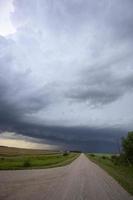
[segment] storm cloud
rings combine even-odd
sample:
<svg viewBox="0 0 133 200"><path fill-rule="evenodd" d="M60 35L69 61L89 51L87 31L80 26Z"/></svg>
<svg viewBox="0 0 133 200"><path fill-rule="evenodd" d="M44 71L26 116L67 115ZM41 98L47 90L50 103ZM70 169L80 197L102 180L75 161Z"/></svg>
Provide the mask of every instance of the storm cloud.
<svg viewBox="0 0 133 200"><path fill-rule="evenodd" d="M132 70L130 74L121 75L117 75L109 68L102 68L102 71L101 69L91 70L84 72L79 81L73 87L71 91L70 97L80 102L80 101L87 102L91 105L94 106L103 106L107 104L109 104L118 100L123 96L129 93L129 94L133 92L133 75Z"/></svg>
<svg viewBox="0 0 133 200"><path fill-rule="evenodd" d="M132 55L133 49L133 0L122 1L108 0L96 1L54 0L47 1L43 0L25 0L7 0L0 2L0 131L11 131L16 133L41 139L46 139L51 143L55 143L64 148L86 149L93 151L103 149L108 151L112 151L117 149L116 141L133 128L132 122L133 120L133 59ZM5 19L7 23L4 27Z"/></svg>

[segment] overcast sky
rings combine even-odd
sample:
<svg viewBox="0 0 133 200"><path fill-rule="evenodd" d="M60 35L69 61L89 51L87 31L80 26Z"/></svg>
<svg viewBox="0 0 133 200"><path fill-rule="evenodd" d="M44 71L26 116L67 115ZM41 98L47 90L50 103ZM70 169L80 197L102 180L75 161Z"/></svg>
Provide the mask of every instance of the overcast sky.
<svg viewBox="0 0 133 200"><path fill-rule="evenodd" d="M75 148L87 149L90 144L94 150L97 148L97 141L101 142L100 148L104 145L108 147L129 130L133 130L133 43L133 0L127 0L49 0L0 0L0 130L2 134L6 131L15 133L16 137L21 134L41 139L46 139L51 143L61 145L78 145Z"/></svg>

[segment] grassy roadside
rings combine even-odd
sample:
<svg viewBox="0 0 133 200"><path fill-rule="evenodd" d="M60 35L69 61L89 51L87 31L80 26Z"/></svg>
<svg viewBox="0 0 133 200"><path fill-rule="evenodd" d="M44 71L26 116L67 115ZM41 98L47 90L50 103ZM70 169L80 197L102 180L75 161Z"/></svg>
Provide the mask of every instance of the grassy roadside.
<svg viewBox="0 0 133 200"><path fill-rule="evenodd" d="M67 154L69 155L64 155L60 153L60 154L42 155L28 155L20 156L0 157L0 170L5 170L28 169L46 168L54 167L63 166L70 163L79 156L77 155L79 154L71 153Z"/></svg>
<svg viewBox="0 0 133 200"><path fill-rule="evenodd" d="M25 169L29 169L46 168L62 166L66 165L70 163L80 155L77 153L72 153L64 154L58 151L58 152L53 151L38 150L26 149L12 148L4 147L0 147L0 170L10 170Z"/></svg>
<svg viewBox="0 0 133 200"><path fill-rule="evenodd" d="M126 189L129 193L133 195L133 166L118 164L117 165L112 162L111 155L97 154L87 154L87 157L92 161L99 165L102 168L108 172L113 178L117 180L117 182Z"/></svg>

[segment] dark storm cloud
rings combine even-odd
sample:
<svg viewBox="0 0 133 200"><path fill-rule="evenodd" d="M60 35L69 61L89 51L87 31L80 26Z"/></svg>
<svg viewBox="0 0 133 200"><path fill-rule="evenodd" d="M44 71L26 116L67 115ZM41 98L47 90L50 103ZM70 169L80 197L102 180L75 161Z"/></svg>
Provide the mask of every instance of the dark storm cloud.
<svg viewBox="0 0 133 200"><path fill-rule="evenodd" d="M76 150L98 152L119 152L121 138L126 135L127 130L118 128L98 128L98 129L94 127L77 127L71 126L73 127L57 126L39 125L35 124L31 124L19 122L16 121L16 123L11 125L14 125L9 127L11 128L5 127L7 128L2 128L2 131L11 131L27 136L40 139L40 143L43 139L47 140L48 145L49 144L54 144L59 146L59 148L63 149Z"/></svg>
<svg viewBox="0 0 133 200"><path fill-rule="evenodd" d="M133 22L133 11L132 13L133 2L129 0L125 2L111 0L105 1L106 0L98 1L80 1L82 0L74 1L48 1L47 3L44 1L29 1L28 6L25 0L17 1L17 0L13 2L16 9L12 16L14 23L17 19L21 24L23 20L25 24L27 19L31 21L31 25L32 23L37 22L37 27L39 30L44 28L46 24L46 26L49 30L58 32L63 31L67 34L71 34L75 33L76 27L79 27L79 32L84 28L86 32L92 31L92 35L96 37L96 44L94 41L94 47L92 46L94 49L94 56L92 59L92 61L96 59L95 54L97 52L101 54L110 54L109 49L113 48L113 51L117 50L113 55L108 62L99 60L101 67L98 66L96 70L88 73L88 77L86 77L86 72L84 73L76 84L71 86L73 89L68 92L67 96L68 96L78 101L87 101L92 105L105 105L113 102L121 98L124 94L128 93L132 90L132 86L127 79L130 79L130 74L123 78L115 76L115 71L119 72L121 67L121 63L119 63L122 58L123 64L129 55L131 57L132 48ZM116 67L113 73L109 70L110 66L115 65ZM121 44L126 46L124 50L122 49L118 54L117 49L122 48ZM132 68L133 63L132 59L130 59L130 64ZM128 63L127 62L124 67L126 72L126 70ZM67 29L71 28L71 32L67 31ZM38 102L38 106L42 104L41 102ZM39 98L37 97L37 101L35 100L36 104ZM88 29L88 27L92 27L92 29ZM36 10L35 15L33 10ZM89 38L89 34L86 39ZM115 43L118 46L114 46ZM107 70L104 69L106 66ZM32 95L31 99L34 97Z"/></svg>
<svg viewBox="0 0 133 200"><path fill-rule="evenodd" d="M104 128L98 129L94 127L90 128L91 127L76 127L56 126L48 125L44 123L44 125L36 124L28 122L23 121L23 116L27 113L28 113L35 111L36 105L35 107L34 97L29 103L29 105L26 100L27 107L27 109L25 105L25 109L20 106L17 105L10 101L9 100L10 96L4 94L8 94L8 89L10 88L6 87L0 80L0 130L1 132L6 131L13 131L13 132L32 137L42 139L47 139L48 144L55 144L60 146L60 148L65 149L88 151L105 151L118 152L117 142L122 136L126 134L126 130L123 130L115 128ZM33 108L31 110L31 104ZM102 146L105 145L105 147ZM39 108L40 110L40 105Z"/></svg>
<svg viewBox="0 0 133 200"><path fill-rule="evenodd" d="M85 72L85 74L83 74L83 80L81 77L81 80L76 84L75 85L71 91L70 95L67 96L77 101L86 102L91 105L94 106L101 105L105 105L114 102L120 98L124 95L128 93L132 93L133 91L133 72L130 74L123 77L119 76L116 76L116 74L114 74L108 69L104 69L100 70L93 71L89 70L89 72Z"/></svg>
<svg viewBox="0 0 133 200"><path fill-rule="evenodd" d="M8 40L3 37L0 37L1 51L2 52L0 58L0 109L1 113L0 117L4 119L5 117L10 118L13 120L17 117L17 119L23 115L36 112L43 108L48 106L51 102L50 95L51 86L50 84L44 85L39 86L41 87L35 88L33 84L28 81L29 77L32 72L32 71L27 70L27 69L21 72L21 71L15 69L15 60L14 56L11 51L12 49L12 40ZM12 117L9 116L14 116Z"/></svg>
<svg viewBox="0 0 133 200"><path fill-rule="evenodd" d="M132 56L133 48L133 41L132 37L133 33L133 0L120 1L108 0L95 1L84 0L52 0L48 1L42 0L28 0L13 0L14 10L10 14L10 19L16 29L16 33L7 37L0 37L0 131L12 131L21 134L39 138L46 139L54 143L75 148L94 151L96 149L102 149L103 145L107 151L109 145L110 151L117 148L117 140L128 131L126 129L113 128L107 124L114 124L113 118L116 111L115 103L119 102L120 106L117 113L116 124L121 124L126 127L126 121L124 125L121 119L123 107L121 103L122 98L127 95L127 102L132 99L133 87L133 60ZM132 120L131 112L125 112L126 120ZM108 128L97 128L97 121L100 121L101 127L110 127ZM91 107L97 108L98 105L101 110L92 111ZM90 124L93 117L95 125ZM109 109L107 114L104 105ZM124 107L128 109L128 106L126 102ZM52 125L53 120L57 125ZM68 121L67 127L64 123ZM84 126L79 126L79 124L84 124Z"/></svg>
<svg viewBox="0 0 133 200"><path fill-rule="evenodd" d="M133 2L132 0L124 1L119 0L118 2L117 0L117 4L116 6L116 1L109 1L114 3L110 3L109 11L109 15L107 16L107 20L109 24L110 28L111 26L115 35L116 34L120 40L121 42L121 39L126 39L132 41L133 27L133 20L132 22L133 14L132 10L133 6Z"/></svg>
<svg viewBox="0 0 133 200"><path fill-rule="evenodd" d="M0 126L8 127L9 126L14 126L18 123L25 121L26 116L29 114L33 114L42 109L42 108L46 108L50 103L51 101L49 100L48 102L48 98L46 94L42 94L42 91L38 91L32 96L27 97L29 98L24 99L19 98L19 102L18 99L16 102L17 97L17 93L14 100L14 97L12 100L12 94L10 94L10 87L8 88L2 84L0 80ZM23 101L25 102L22 102Z"/></svg>

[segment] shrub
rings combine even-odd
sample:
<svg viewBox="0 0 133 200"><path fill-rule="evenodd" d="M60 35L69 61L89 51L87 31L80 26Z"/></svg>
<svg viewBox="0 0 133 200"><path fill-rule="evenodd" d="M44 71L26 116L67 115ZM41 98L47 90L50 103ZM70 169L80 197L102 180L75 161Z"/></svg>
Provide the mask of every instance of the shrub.
<svg viewBox="0 0 133 200"><path fill-rule="evenodd" d="M25 160L23 164L23 167L30 167L31 165L30 161L29 160Z"/></svg>
<svg viewBox="0 0 133 200"><path fill-rule="evenodd" d="M106 159L107 157L106 156L102 156L102 159Z"/></svg>
<svg viewBox="0 0 133 200"><path fill-rule="evenodd" d="M93 154L90 154L91 157L95 157L97 155Z"/></svg>
<svg viewBox="0 0 133 200"><path fill-rule="evenodd" d="M113 160L117 159L118 156L116 155L112 155L111 158Z"/></svg>
<svg viewBox="0 0 133 200"><path fill-rule="evenodd" d="M127 161L126 156L125 158L125 154L121 154L119 155L112 155L111 158L112 162L116 165L119 165L124 164L124 165L128 164Z"/></svg>
<svg viewBox="0 0 133 200"><path fill-rule="evenodd" d="M66 156L70 153L66 152L65 152L64 151L63 156Z"/></svg>

